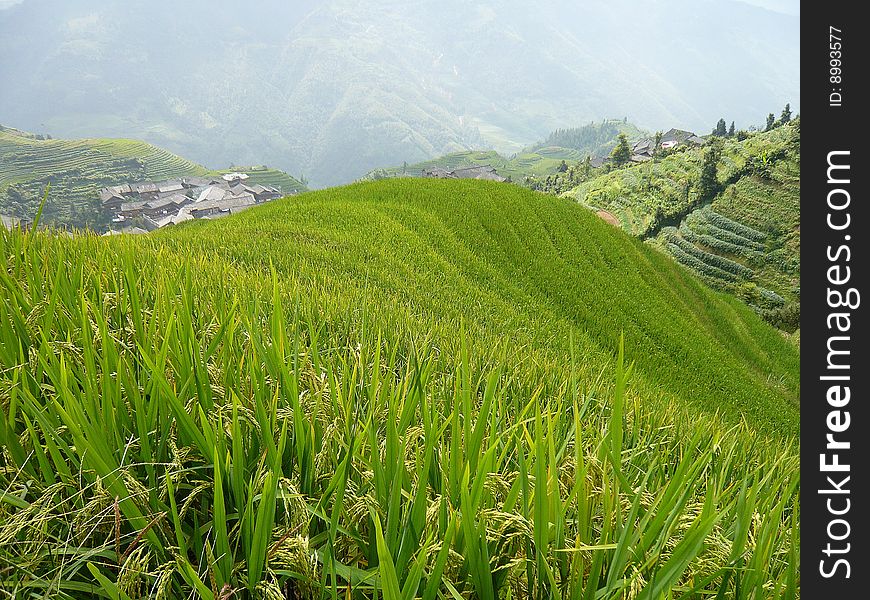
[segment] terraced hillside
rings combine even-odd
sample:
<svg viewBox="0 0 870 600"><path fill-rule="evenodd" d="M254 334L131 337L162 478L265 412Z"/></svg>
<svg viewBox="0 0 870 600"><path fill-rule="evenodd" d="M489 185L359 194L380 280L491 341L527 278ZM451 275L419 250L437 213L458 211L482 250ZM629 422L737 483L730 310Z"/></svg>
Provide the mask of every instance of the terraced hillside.
<svg viewBox="0 0 870 600"><path fill-rule="evenodd" d="M369 180L408 176L418 177L423 170L438 167L448 170L477 165L490 165L497 169L500 175L511 178L512 182L521 183L528 177L543 178L558 172L561 163L578 163L588 156L597 157L607 156L615 144L618 133L624 133L632 139L639 139L644 132L632 124L622 121L608 120L601 123L591 124L581 127L554 131L544 140L510 157L506 157L494 151L460 151L430 160L396 167L380 168L370 172L362 179Z"/></svg>
<svg viewBox="0 0 870 600"><path fill-rule="evenodd" d="M29 218L35 215L46 185L50 183L52 191L45 209L44 220L53 224L102 229L111 217L100 209L98 194L101 187L136 181L156 181L189 175L212 175L227 172L210 170L165 150L141 141L116 139L55 140L0 126L0 213ZM248 173L254 183L268 183L288 193L304 190L306 186L281 171L261 167L231 169Z"/></svg>
<svg viewBox="0 0 870 600"><path fill-rule="evenodd" d="M250 176L246 183L253 184L267 185L277 188L285 194L292 194L299 193L307 190L306 185L283 171L265 166L247 167L233 168L208 172L212 175L221 175L231 172L241 172Z"/></svg>
<svg viewBox="0 0 870 600"><path fill-rule="evenodd" d="M494 167L502 177L508 177L514 182L522 182L527 176L542 177L556 173L562 162L580 162L586 155L576 150L559 147L547 146L532 152L522 152L509 158L503 156L494 151L464 151L452 153L438 158L408 165L376 169L368 173L363 179L370 181L388 178L405 177L419 177L424 169L439 168L448 170L479 165L486 165Z"/></svg>
<svg viewBox="0 0 870 600"><path fill-rule="evenodd" d="M768 132L751 134L746 140L726 139L722 145L717 171L719 190L711 197L701 198L700 178L705 149L690 149L672 154L658 161L613 171L585 182L565 195L593 209L607 211L618 219L623 229L663 249L715 287L726 290L745 300L778 326L793 332L799 322L800 178L800 122L796 121Z"/></svg>
<svg viewBox="0 0 870 600"><path fill-rule="evenodd" d="M0 232L0 248L6 268L0 271L0 453L0 555L4 590L63 598L204 597L504 598L659 599L663 597L794 598L799 590L798 418L799 360L797 349L738 300L709 289L672 260L569 201L494 182L401 180L366 183L289 197L216 222L192 222L146 236L57 236Z"/></svg>

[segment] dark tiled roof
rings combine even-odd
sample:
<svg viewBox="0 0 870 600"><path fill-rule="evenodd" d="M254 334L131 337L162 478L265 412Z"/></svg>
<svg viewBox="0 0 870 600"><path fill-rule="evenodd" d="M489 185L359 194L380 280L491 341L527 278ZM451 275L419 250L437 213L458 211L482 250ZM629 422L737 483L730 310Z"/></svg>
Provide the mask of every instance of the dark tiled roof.
<svg viewBox="0 0 870 600"><path fill-rule="evenodd" d="M179 182L167 182L162 184L158 184L158 190L160 193L175 192L183 190L183 185Z"/></svg>
<svg viewBox="0 0 870 600"><path fill-rule="evenodd" d="M675 141L680 142L684 142L691 137L695 135L693 132L673 128L663 134L662 138L662 142Z"/></svg>
<svg viewBox="0 0 870 600"><path fill-rule="evenodd" d="M100 198L101 202L106 203L114 199L119 200L124 200L124 197L113 188L104 188L100 193Z"/></svg>
<svg viewBox="0 0 870 600"><path fill-rule="evenodd" d="M128 212L143 209L148 202L149 201L134 201L121 204L121 212Z"/></svg>

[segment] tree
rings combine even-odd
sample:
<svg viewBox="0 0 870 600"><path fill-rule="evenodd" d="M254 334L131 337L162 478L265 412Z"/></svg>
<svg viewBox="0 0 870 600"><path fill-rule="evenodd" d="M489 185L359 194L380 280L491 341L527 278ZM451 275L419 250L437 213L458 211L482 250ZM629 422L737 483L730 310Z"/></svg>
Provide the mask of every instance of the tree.
<svg viewBox="0 0 870 600"><path fill-rule="evenodd" d="M773 129L775 125L775 118L773 113L769 113L767 119L765 131L769 131Z"/></svg>
<svg viewBox="0 0 870 600"><path fill-rule="evenodd" d="M721 117L712 133L716 136L721 137L725 137L727 133L727 126L724 118Z"/></svg>
<svg viewBox="0 0 870 600"><path fill-rule="evenodd" d="M564 159L563 159L560 164L557 170L561 173L565 173L568 169L568 166Z"/></svg>
<svg viewBox="0 0 870 600"><path fill-rule="evenodd" d="M611 154L611 159L616 166L621 166L629 162L631 155L631 149L628 143L627 136L623 133L618 134L618 141Z"/></svg>
<svg viewBox="0 0 870 600"><path fill-rule="evenodd" d="M781 124L785 124L791 121L791 112L790 105L791 104L787 103L784 108L781 114L780 121Z"/></svg>
<svg viewBox="0 0 870 600"><path fill-rule="evenodd" d="M592 168L591 163L591 159L590 155L587 155L583 162L582 171L584 179L589 177Z"/></svg>
<svg viewBox="0 0 870 600"><path fill-rule="evenodd" d="M652 150L652 156L655 158L658 154L661 148L663 133L660 131L656 131L654 138L654 146Z"/></svg>
<svg viewBox="0 0 870 600"><path fill-rule="evenodd" d="M736 122L732 121L728 131L728 137L731 138L735 136L735 123Z"/></svg>
<svg viewBox="0 0 870 600"><path fill-rule="evenodd" d="M698 187L700 201L712 200L718 192L720 187L717 176L718 174L718 163L720 156L720 149L717 144L712 144L706 151L704 155L701 173Z"/></svg>

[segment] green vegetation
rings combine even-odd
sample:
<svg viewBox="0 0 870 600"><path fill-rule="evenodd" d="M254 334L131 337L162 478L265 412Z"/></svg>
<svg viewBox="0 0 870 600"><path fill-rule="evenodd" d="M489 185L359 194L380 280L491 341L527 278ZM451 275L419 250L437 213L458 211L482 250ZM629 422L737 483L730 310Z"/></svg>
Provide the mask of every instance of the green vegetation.
<svg viewBox="0 0 870 600"><path fill-rule="evenodd" d="M365 175L362 180L371 181L390 178L403 177L419 177L424 169L441 168L448 170L464 167L479 165L490 165L494 167L505 176L510 175L513 168L510 161L496 152L489 150L485 151L462 151L453 153L433 159L408 165L408 164L397 167L378 168Z"/></svg>
<svg viewBox="0 0 870 600"><path fill-rule="evenodd" d="M600 123L593 123L579 128L559 129L551 133L547 139L525 149L509 158L505 157L494 151L465 151L452 153L438 158L399 167L379 168L368 173L362 180L376 180L395 177L418 177L424 169L439 168L447 170L476 165L489 165L495 168L499 174L527 187L541 191L552 191L554 178L569 180L568 176L558 177L560 173L578 174L577 178L570 178L571 183L578 182L583 163L589 156L607 157L616 145L620 135L633 139L641 138L644 132L632 124L619 120L606 120Z"/></svg>
<svg viewBox="0 0 870 600"><path fill-rule="evenodd" d="M235 166L228 169L218 170L210 170L205 174L217 176L232 172L238 172L247 174L250 177L244 182L250 185L256 184L272 186L280 190L286 194L293 194L303 192L307 189L304 183L282 171L277 169L265 166L235 167Z"/></svg>
<svg viewBox="0 0 870 600"><path fill-rule="evenodd" d="M106 139L57 140L0 127L0 213L21 217L32 218L38 208L45 186L51 184L52 193L45 208L44 222L51 224L103 229L112 217L100 207L99 192L101 188L126 182L162 180L191 175L218 175L229 171L212 171L160 148L137 140ZM288 193L304 190L302 184L283 172L263 167L244 168L240 167L232 170L248 173L252 182L273 185Z"/></svg>
<svg viewBox="0 0 870 600"><path fill-rule="evenodd" d="M545 148L558 148L576 150L583 156L588 155L603 157L609 155L616 144L620 134L632 140L639 139L647 133L633 124L623 120L608 119L600 123L592 123L582 127L563 129L558 129L550 134L544 141L534 145L527 149L531 152L539 153Z"/></svg>
<svg viewBox="0 0 870 600"><path fill-rule="evenodd" d="M705 149L698 184L698 197L701 202L707 202L712 201L719 192L721 188L718 179L718 163L720 159L721 150L716 143L710 145Z"/></svg>
<svg viewBox="0 0 870 600"><path fill-rule="evenodd" d="M617 144L613 149L610 156L613 163L616 167L620 167L628 163L631 157L631 148L628 143L627 137L623 134L619 134Z"/></svg>
<svg viewBox="0 0 870 600"><path fill-rule="evenodd" d="M546 147L534 152L522 152L510 158L506 158L494 151L465 151L457 152L433 159L409 165L375 169L364 176L363 181L370 181L399 177L419 177L424 169L441 168L448 170L478 165L488 165L496 168L499 174L519 183L529 176L545 177L558 171L563 160L580 161L583 157L578 151L562 148Z"/></svg>
<svg viewBox="0 0 870 600"><path fill-rule="evenodd" d="M46 232L0 232L0 463L0 585L11 597L220 598L548 599L724 597L745 599L797 597L799 585L798 414L798 349L739 302L704 286L673 261L566 200L490 182L391 180L303 194L215 222L192 222L148 236L53 236Z"/></svg>
<svg viewBox="0 0 870 600"><path fill-rule="evenodd" d="M185 175L205 175L206 169L168 152L145 143L132 140L64 140L44 139L12 129L1 129L0 134L0 212L22 217L32 218L38 207L46 185L50 184L53 192L45 208L45 223L85 226L101 229L111 217L102 211L99 200L99 190L103 187L125 182L163 179Z"/></svg>
<svg viewBox="0 0 870 600"><path fill-rule="evenodd" d="M595 210L605 210L614 215L629 233L653 243L696 272L709 284L729 292L749 303L770 322L787 331L793 331L799 326L800 174L800 122L789 118L765 132L716 138L715 143L702 149L679 149L656 160L594 176L564 194Z"/></svg>

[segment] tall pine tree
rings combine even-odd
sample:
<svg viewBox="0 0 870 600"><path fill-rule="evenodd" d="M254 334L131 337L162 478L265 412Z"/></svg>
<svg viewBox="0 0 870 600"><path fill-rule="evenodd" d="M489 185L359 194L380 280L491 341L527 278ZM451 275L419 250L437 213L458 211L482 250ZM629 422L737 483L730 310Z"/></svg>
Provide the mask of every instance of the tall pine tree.
<svg viewBox="0 0 870 600"><path fill-rule="evenodd" d="M717 142L711 145L704 154L702 168L698 187L700 201L712 200L719 191L720 187L717 176L718 172L717 166L720 156L720 150Z"/></svg>
<svg viewBox="0 0 870 600"><path fill-rule="evenodd" d="M629 162L631 155L631 149L628 143L627 137L624 133L620 133L618 137L618 141L611 154L611 159L616 166L621 166Z"/></svg>

